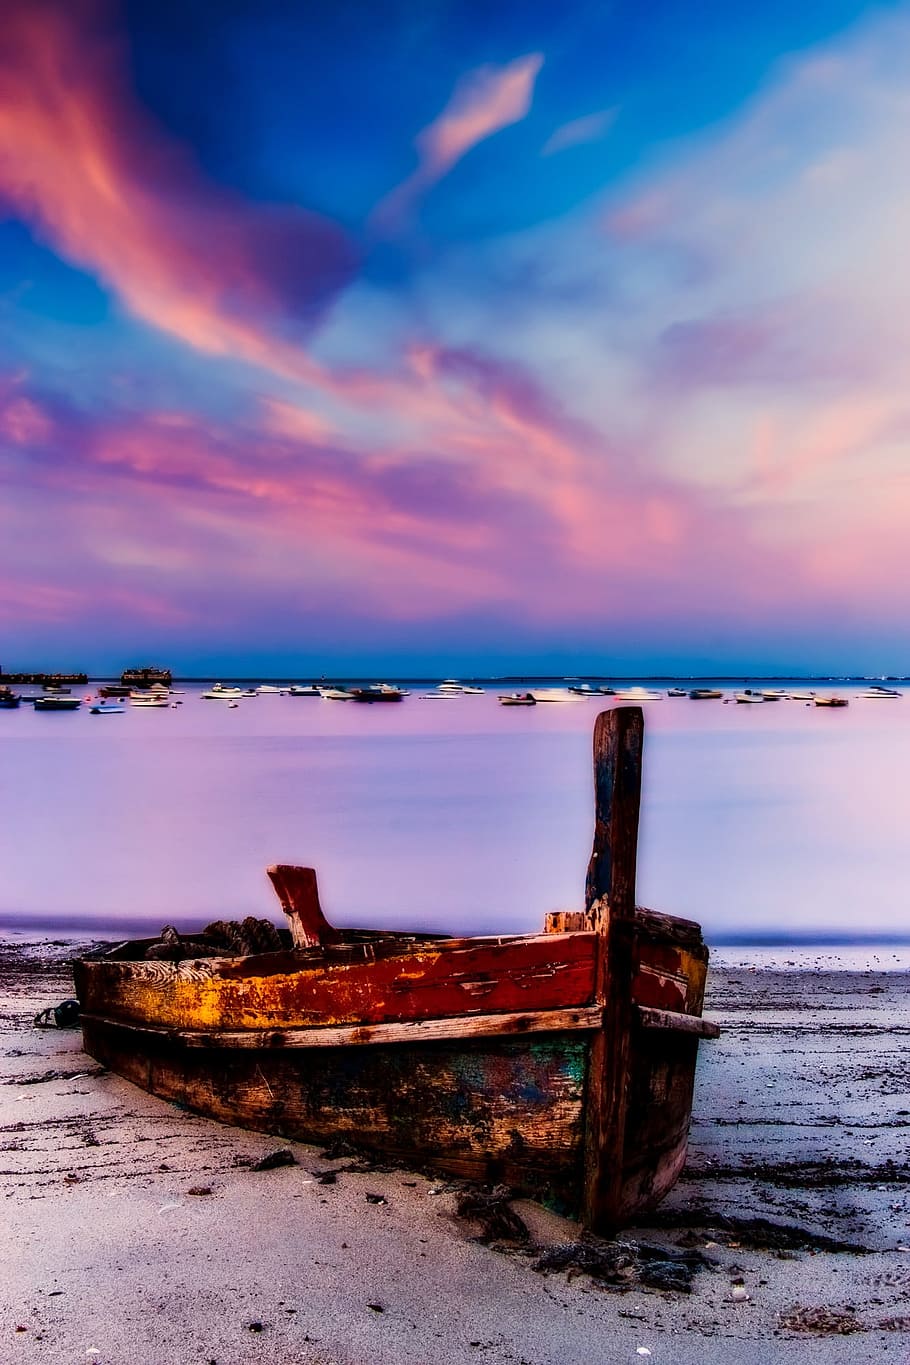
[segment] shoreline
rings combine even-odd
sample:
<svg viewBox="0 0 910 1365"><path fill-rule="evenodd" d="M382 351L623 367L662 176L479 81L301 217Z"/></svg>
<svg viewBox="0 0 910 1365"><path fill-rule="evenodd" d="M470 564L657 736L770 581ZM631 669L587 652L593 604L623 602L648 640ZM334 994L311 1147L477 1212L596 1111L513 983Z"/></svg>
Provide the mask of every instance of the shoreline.
<svg viewBox="0 0 910 1365"><path fill-rule="evenodd" d="M707 1011L725 1029L720 1041L702 1047L688 1165L680 1182L648 1224L622 1233L622 1242L706 1257L687 1293L642 1286L607 1287L585 1274L540 1273L526 1247L492 1248L477 1242L478 1224L457 1214L458 1188L438 1177L325 1158L317 1149L217 1124L154 1098L101 1069L81 1052L79 1031L34 1030L33 1013L71 993L70 940L51 945L0 945L0 1177L6 1217L0 1231L5 1278L0 1317L1 1356L57 1365L64 1359L143 1365L157 1360L324 1365L425 1365L474 1361L555 1365L636 1359L640 1348L668 1365L763 1363L769 1356L827 1362L880 1362L910 1329L910 1252L910 1176L904 1147L910 1123L910 1080L902 1051L910 1023L910 976L896 972L867 973L720 968L712 970ZM530 1203L516 1201L534 1244L543 1248L577 1238L578 1227ZM249 1163L284 1145L294 1152L296 1165L255 1174Z"/></svg>

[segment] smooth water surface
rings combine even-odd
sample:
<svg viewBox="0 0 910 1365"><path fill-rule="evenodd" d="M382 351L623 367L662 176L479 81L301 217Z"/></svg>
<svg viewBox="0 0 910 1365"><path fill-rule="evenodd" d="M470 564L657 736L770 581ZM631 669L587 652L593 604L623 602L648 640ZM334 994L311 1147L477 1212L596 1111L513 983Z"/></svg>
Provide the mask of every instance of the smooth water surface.
<svg viewBox="0 0 910 1365"><path fill-rule="evenodd" d="M593 816L590 748L594 718L608 698L505 710L492 692L440 701L413 694L398 706L366 706L308 698L261 696L230 709L187 686L179 707L111 716L0 710L0 916L50 925L94 921L160 924L276 911L264 867L275 861L315 865L327 914L337 922L480 932L535 930L549 909L581 907ZM638 888L640 903L701 920L707 935L906 933L910 879L910 694L893 701L860 700L853 685L848 709L824 710L792 700L751 706L668 698L646 705L645 771Z"/></svg>

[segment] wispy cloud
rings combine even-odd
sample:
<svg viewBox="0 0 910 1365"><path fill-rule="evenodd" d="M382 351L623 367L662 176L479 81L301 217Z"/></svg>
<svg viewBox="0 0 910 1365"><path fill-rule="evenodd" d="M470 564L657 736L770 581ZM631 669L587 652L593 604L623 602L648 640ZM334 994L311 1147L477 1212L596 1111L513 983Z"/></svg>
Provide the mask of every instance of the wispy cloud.
<svg viewBox="0 0 910 1365"><path fill-rule="evenodd" d="M277 355L284 368L307 373L299 346L354 274L355 258L350 244L338 226L296 207L254 205L207 182L185 151L166 137L143 112L127 88L125 54L105 18L106 10L85 0L69 6L10 0L3 13L5 59L0 63L0 194L59 254L89 270L112 289L134 315L202 351L267 363Z"/></svg>
<svg viewBox="0 0 910 1365"><path fill-rule="evenodd" d="M418 165L412 175L389 194L375 210L374 223L383 230L393 230L406 219L420 195L449 172L472 148L501 130L524 119L531 108L535 82L544 60L542 53L531 53L500 67L484 66L463 77L442 113L417 136Z"/></svg>
<svg viewBox="0 0 910 1365"><path fill-rule="evenodd" d="M542 156L548 156L572 147L600 141L614 124L619 111L616 107L574 119L556 128L547 140L541 150Z"/></svg>

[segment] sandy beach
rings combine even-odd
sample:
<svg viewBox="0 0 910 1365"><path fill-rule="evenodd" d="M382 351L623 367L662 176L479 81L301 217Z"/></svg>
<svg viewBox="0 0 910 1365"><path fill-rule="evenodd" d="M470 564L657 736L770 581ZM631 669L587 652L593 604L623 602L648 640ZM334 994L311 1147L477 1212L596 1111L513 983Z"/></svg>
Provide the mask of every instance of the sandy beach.
<svg viewBox="0 0 910 1365"><path fill-rule="evenodd" d="M483 1244L481 1224L457 1213L460 1190L420 1172L376 1169L349 1155L330 1160L314 1148L289 1143L296 1164L256 1172L255 1163L286 1143L211 1122L154 1098L100 1068L81 1051L79 1031L35 1030L33 1014L70 994L72 941L0 947L0 1265L0 1360L105 1365L261 1362L277 1365L433 1365L437 1362L545 1365L644 1360L685 1365L782 1360L848 1362L910 1361L910 1174L906 1142L910 1124L910 973L726 968L711 972L706 1010L725 1030L720 1041L702 1047L688 1170L649 1226L629 1229L601 1261L612 1268L606 1280L576 1267L540 1269L549 1249L578 1239L578 1227L524 1201L512 1205L529 1230L528 1242ZM679 1279L680 1288L661 1288L655 1264Z"/></svg>

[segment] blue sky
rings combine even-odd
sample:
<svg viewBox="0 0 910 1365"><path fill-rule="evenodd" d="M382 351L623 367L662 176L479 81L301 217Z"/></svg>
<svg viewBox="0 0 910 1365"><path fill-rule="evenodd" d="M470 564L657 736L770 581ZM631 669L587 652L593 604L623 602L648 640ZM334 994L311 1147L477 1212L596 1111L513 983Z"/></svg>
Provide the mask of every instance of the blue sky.
<svg viewBox="0 0 910 1365"><path fill-rule="evenodd" d="M910 223L904 132L910 97L910 11L906 5L600 5L123 3L14 1L6 9L0 73L0 655L7 667L73 660L100 669L153 651L182 668L405 665L456 668L906 671L910 655L902 585L908 493L904 242Z"/></svg>

